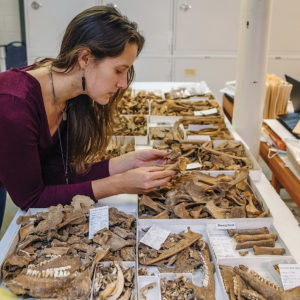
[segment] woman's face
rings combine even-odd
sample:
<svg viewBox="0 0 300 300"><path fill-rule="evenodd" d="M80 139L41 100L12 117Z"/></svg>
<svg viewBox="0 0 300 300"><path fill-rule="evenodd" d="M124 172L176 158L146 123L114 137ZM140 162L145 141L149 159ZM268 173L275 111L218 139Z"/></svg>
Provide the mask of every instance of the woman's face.
<svg viewBox="0 0 300 300"><path fill-rule="evenodd" d="M127 73L136 58L138 49L137 45L133 43L130 43L126 45L122 54L116 57L108 57L100 61L91 60L91 62L85 71L86 85L86 91L89 96L96 102L102 105L108 104L110 98L120 89L125 89L127 86Z"/></svg>

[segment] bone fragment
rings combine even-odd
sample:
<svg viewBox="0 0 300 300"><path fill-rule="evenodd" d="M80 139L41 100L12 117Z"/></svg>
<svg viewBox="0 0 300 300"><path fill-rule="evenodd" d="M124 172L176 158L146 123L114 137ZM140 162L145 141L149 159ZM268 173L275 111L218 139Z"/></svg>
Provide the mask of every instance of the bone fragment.
<svg viewBox="0 0 300 300"><path fill-rule="evenodd" d="M250 252L248 251L239 251L239 253L241 256L245 256Z"/></svg>
<svg viewBox="0 0 300 300"><path fill-rule="evenodd" d="M230 236L234 236L236 234L255 235L258 234L268 234L269 232L268 228L266 227L262 227L264 228L248 229L228 229L227 231L229 235Z"/></svg>
<svg viewBox="0 0 300 300"><path fill-rule="evenodd" d="M245 297L246 299L263 300L267 300L267 299L258 293L252 290L246 289L242 289L241 292L241 296Z"/></svg>
<svg viewBox="0 0 300 300"><path fill-rule="evenodd" d="M283 248L265 248L254 245L253 248L255 256L256 255L281 255L285 254L285 249Z"/></svg>
<svg viewBox="0 0 300 300"><path fill-rule="evenodd" d="M119 264L118 263L114 264L116 265L118 272L117 276L117 280L116 287L112 295L107 298L107 300L115 300L119 298L122 293L124 286L125 281L124 280L124 276L121 268Z"/></svg>
<svg viewBox="0 0 300 300"><path fill-rule="evenodd" d="M176 163L169 165L167 165L163 168L166 170L183 171L187 170L186 169L186 160L184 158L180 158Z"/></svg>
<svg viewBox="0 0 300 300"><path fill-rule="evenodd" d="M182 233L182 237L183 235L185 237L177 243L177 244L161 254L157 257L152 259L153 258L150 258L146 257L141 260L140 261L141 264L146 265L150 265L165 259L176 254L184 249L188 247L198 240L202 238L202 234L197 233L193 232L188 228L190 230L186 233Z"/></svg>
<svg viewBox="0 0 300 300"><path fill-rule="evenodd" d="M268 240L251 241L244 242L240 243L237 243L236 248L236 250L251 248L253 248L254 245L258 246L271 247L275 247L275 240L273 239L266 239Z"/></svg>
<svg viewBox="0 0 300 300"><path fill-rule="evenodd" d="M151 289L152 289L156 286L156 282L152 282L140 289L141 296L143 300L147 300L147 296L144 294L147 292Z"/></svg>
<svg viewBox="0 0 300 300"><path fill-rule="evenodd" d="M267 234L249 235L244 235L236 234L234 235L234 239L239 243L249 241L255 241L271 239L277 240L277 236L278 237L276 233L270 233L272 234Z"/></svg>

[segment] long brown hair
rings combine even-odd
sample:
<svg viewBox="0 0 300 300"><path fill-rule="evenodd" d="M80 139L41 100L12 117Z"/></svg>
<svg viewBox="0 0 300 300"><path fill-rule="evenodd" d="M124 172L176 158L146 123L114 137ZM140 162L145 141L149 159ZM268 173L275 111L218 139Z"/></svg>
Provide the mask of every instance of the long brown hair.
<svg viewBox="0 0 300 300"><path fill-rule="evenodd" d="M120 55L123 51L127 43L135 43L138 47L138 55L142 49L144 44L144 37L138 32L136 23L130 21L117 10L115 8L104 6L95 6L84 11L77 15L69 24L65 32L58 57L51 62L54 68L63 69L65 73L70 72L76 65L79 53L82 48L89 48L93 56L98 60L104 59L106 57L114 57ZM93 102L89 96L85 95L80 95L68 101L68 119L70 123L69 136L69 144L71 163L77 173L81 173L85 171L87 167L87 161L91 161L105 152L112 133L113 117L116 112L116 107L125 90L120 90L112 97L107 105L102 105ZM134 69L132 65L127 74L128 86L133 81L134 75Z"/></svg>

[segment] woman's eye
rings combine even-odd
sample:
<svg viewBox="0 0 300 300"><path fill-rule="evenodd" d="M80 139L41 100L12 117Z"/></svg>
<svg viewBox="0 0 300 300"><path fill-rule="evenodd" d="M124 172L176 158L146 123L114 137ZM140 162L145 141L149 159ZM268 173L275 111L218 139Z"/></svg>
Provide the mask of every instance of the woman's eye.
<svg viewBox="0 0 300 300"><path fill-rule="evenodd" d="M117 75L118 74L122 74L123 72L124 71L116 70Z"/></svg>

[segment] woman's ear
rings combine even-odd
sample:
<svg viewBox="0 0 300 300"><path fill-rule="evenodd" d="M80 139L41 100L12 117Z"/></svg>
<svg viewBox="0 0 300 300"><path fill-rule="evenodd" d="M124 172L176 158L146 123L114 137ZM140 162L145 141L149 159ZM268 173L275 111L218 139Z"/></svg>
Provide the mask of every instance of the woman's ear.
<svg viewBox="0 0 300 300"><path fill-rule="evenodd" d="M88 48L83 48L79 50L78 59L78 63L81 69L85 69L87 66L92 57L91 52L92 51Z"/></svg>

